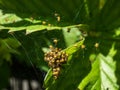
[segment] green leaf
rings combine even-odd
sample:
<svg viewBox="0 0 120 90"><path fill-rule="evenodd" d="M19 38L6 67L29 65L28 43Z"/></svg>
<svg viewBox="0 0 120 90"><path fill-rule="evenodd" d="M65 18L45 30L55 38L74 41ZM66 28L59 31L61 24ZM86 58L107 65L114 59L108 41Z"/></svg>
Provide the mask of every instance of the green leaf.
<svg viewBox="0 0 120 90"><path fill-rule="evenodd" d="M43 59L44 58L44 54L42 50L42 45L44 46L44 44L40 45L42 44L41 43L45 42L44 41L42 36L40 32L36 34L36 33L30 35L25 35L25 33L21 32L17 32L19 33L15 33L11 35L21 44L20 50L19 48L20 55L15 56L17 57L17 58L20 62L22 61L23 63L27 63L25 64L29 66L33 65L31 66L35 65L35 67L39 68L45 71L49 70L48 69L47 65L46 64ZM28 42L30 46L28 48ZM30 36L32 35L32 37Z"/></svg>
<svg viewBox="0 0 120 90"><path fill-rule="evenodd" d="M46 75L44 79L44 85L42 86L47 87L49 87L49 83L53 82L51 83L53 83L54 79L50 77L52 77L52 69L49 69L49 70Z"/></svg>
<svg viewBox="0 0 120 90"><path fill-rule="evenodd" d="M22 19L14 14L1 14L0 17L0 24L7 24L17 22L22 20ZM0 12L1 13L2 13L1 9Z"/></svg>
<svg viewBox="0 0 120 90"><path fill-rule="evenodd" d="M101 54L98 54L96 58L95 59L95 60L92 65L92 68L90 72L82 81L78 87L80 90L104 90L108 89L115 90L119 90L119 88L117 84L117 79L115 75L116 66L116 62L113 60L113 56L114 56L116 51L114 49L114 44L112 48L110 51L110 52L106 57Z"/></svg>
<svg viewBox="0 0 120 90"><path fill-rule="evenodd" d="M64 65L64 69L66 70L62 70L59 78L56 80L52 77L52 70L51 69L49 70L47 75L46 76L45 80L44 81L44 86L46 89L47 90L56 90L56 89L57 87L58 87L58 83L60 85L59 89L58 88L57 90L62 90L64 89L62 88L68 88L70 83L71 84L73 83L68 79L72 77L74 78L74 75L72 74L70 75L71 72L76 69L79 65L79 62L77 65L76 63L78 62L74 61L74 59L72 59L73 54L75 54L79 49L80 51L80 46L83 44L84 40L84 39L81 41L80 41L74 45L71 46L63 50L64 51L69 55L67 65ZM73 66L76 68L71 69L70 70L71 66L71 65L68 64L74 64L72 66ZM60 82L64 82L67 81L67 82L63 84ZM74 65L76 64L76 67ZM73 62L75 63L70 63ZM74 74L77 75L79 74Z"/></svg>
<svg viewBox="0 0 120 90"><path fill-rule="evenodd" d="M1 60L0 58L0 64L1 64L3 60L10 61L11 59L11 54L19 54L19 51L18 53L17 49L20 45L20 43L16 40L12 38L7 38L5 39L0 39L0 56Z"/></svg>
<svg viewBox="0 0 120 90"><path fill-rule="evenodd" d="M88 26L84 24L72 25L68 25L70 26L66 25L63 26L54 24L52 25L51 23L49 26L49 22L45 22L48 23L44 25L42 24L43 20L36 20L38 19L31 20L31 18L27 17L29 18L21 18L17 16L14 14L4 14L6 15L1 15L0 20L0 28L3 29L8 29L10 34L10 32L12 32L24 30L26 30L26 34L29 34L33 32L44 30L49 30L47 31L52 30L60 30L64 29L63 30L68 28L72 29L71 28L77 27L77 29L80 28L84 27L88 28ZM54 22L53 20L52 22Z"/></svg>
<svg viewBox="0 0 120 90"><path fill-rule="evenodd" d="M54 13L56 13L60 14L61 17L65 19L62 19L66 21L70 22L69 21L73 22L74 17L76 16L76 12L79 12L79 10L82 12L84 12L84 15L81 16L84 16L85 14L85 9L83 0L75 0L74 2L71 0L68 2L63 0L59 0L57 1L53 0L52 2L48 0L29 0L31 1L27 0L20 0L14 1L16 0L9 0L11 1L7 0L5 3L4 0L0 0L0 8L5 12L13 12L22 17L26 17L31 15L32 17L32 15L35 16L42 16L44 17L51 16L52 18L56 18L54 16ZM23 16L22 14L24 14L22 13L27 14ZM76 20L79 18L80 18L82 17L77 17ZM67 3L67 7L66 5ZM21 6L22 4L22 8ZM67 8L64 8L65 7Z"/></svg>
<svg viewBox="0 0 120 90"><path fill-rule="evenodd" d="M88 15L89 13L88 17L92 20L91 21L93 20L94 22L94 20L98 14L100 10L99 8L99 4L100 0L85 0L83 1L87 4L86 8L88 9Z"/></svg>
<svg viewBox="0 0 120 90"><path fill-rule="evenodd" d="M97 21L95 25L96 26L98 27L95 27L101 31L101 30L101 29L105 29L103 30L102 31L106 31L106 30L109 31L119 27L120 25L119 21L120 23L120 16L119 18L120 12L120 8L119 10L120 2L119 0L106 0L106 1L103 7L100 11L99 16L96 20Z"/></svg>
<svg viewBox="0 0 120 90"><path fill-rule="evenodd" d="M3 0L0 0L0 7L2 11L1 12L0 27L3 29L10 29L9 32L24 30L26 30L26 33L29 34L29 33L37 31L46 29L51 30L59 29L73 25L73 26L77 24L84 24L81 22L83 22L87 21L85 8L84 3L82 0L75 0L74 2L74 4L72 0L69 1L69 2L62 0L54 1L52 2L48 0L34 0L28 1L20 0L16 1L12 0L11 1L7 0L5 3ZM57 20L57 16L54 15L56 14L60 17L60 21ZM42 24L43 20L44 21L48 24L44 25ZM18 24L20 25L15 26L17 25L16 24L20 23ZM52 25L49 27L50 23ZM21 23L18 22L24 22L22 23ZM13 14L10 13L13 12ZM27 22L27 23L25 22L26 20ZM66 6L67 3L67 7ZM22 8L21 6L22 4ZM64 8L65 6L66 8ZM82 12L84 13L81 13ZM82 23L79 23L80 22Z"/></svg>
<svg viewBox="0 0 120 90"><path fill-rule="evenodd" d="M82 32L79 31L79 28L74 27L70 29L69 27L70 31L68 33L68 29L66 28L63 29L64 38L67 46L74 44L76 41L80 40L80 36L82 36Z"/></svg>
<svg viewBox="0 0 120 90"><path fill-rule="evenodd" d="M120 27L116 29L115 30L115 35L112 36L114 37L120 37Z"/></svg>
<svg viewBox="0 0 120 90"><path fill-rule="evenodd" d="M4 17L4 21L2 18L2 23L7 22L7 23L19 21L20 20L26 20L32 23L30 27L27 25L28 26L27 28L21 27L21 29L23 29L31 28L30 30L28 29L27 32L28 33L47 28L47 26L43 26L40 28L36 28L36 29L32 31L33 23L39 22L38 26L39 25L42 25L41 22L46 20L47 24L51 24L56 27L66 26L80 24L88 24L89 27L90 25L90 30L101 31L112 30L119 27L120 26L119 21L120 23L120 18L119 16L120 12L119 8L120 4L120 1L118 0L75 0L74 2L71 0L69 2L62 0L54 1L52 2L48 0L30 0L32 1L25 0L27 1L21 0L16 0L18 1L12 0L7 0L5 3L4 0L0 0L0 8L1 8L3 12L2 13L9 13L9 15L12 11L15 15L11 16L11 18L9 17L11 19L5 19ZM16 29L16 31L20 29L20 27L17 28L9 26L3 29L8 29L8 27L11 31ZM57 21L57 17L54 16L54 14L59 14L61 21L59 22ZM17 20L12 18L14 17L15 19L15 16L18 16ZM56 29L57 28L51 27L52 29ZM21 24L21 26L24 26L24 24ZM7 16L8 15L3 15L5 16ZM67 3L67 7L66 5ZM22 4L22 8L21 6ZM0 14L2 15L4 14ZM0 21L1 23L1 19ZM15 23L11 23L13 24ZM64 8L65 7L67 8Z"/></svg>
<svg viewBox="0 0 120 90"><path fill-rule="evenodd" d="M84 41L84 37L83 40L80 41L69 47L64 50L68 55L72 55L73 54L78 50L79 50L81 45L82 45Z"/></svg>

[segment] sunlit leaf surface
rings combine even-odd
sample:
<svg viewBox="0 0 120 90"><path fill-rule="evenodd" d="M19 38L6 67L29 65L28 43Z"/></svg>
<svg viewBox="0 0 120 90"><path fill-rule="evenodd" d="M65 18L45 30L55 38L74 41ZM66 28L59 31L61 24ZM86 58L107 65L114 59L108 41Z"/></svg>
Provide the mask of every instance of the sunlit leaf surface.
<svg viewBox="0 0 120 90"><path fill-rule="evenodd" d="M120 90L118 89L117 80L115 74L116 67L116 63L113 59L113 57L116 53L116 49L115 51L113 47L110 51L110 53L106 56L105 56L101 54L97 55L97 57L93 59L95 59L95 60L92 65L92 68L89 74L83 79L78 88L81 90L110 90L108 89L113 90Z"/></svg>

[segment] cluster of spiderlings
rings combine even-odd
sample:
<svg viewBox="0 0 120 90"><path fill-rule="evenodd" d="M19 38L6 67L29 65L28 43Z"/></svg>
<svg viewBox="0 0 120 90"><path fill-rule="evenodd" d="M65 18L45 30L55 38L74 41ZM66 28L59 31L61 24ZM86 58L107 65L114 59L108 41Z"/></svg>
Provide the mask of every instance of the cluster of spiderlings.
<svg viewBox="0 0 120 90"><path fill-rule="evenodd" d="M47 60L48 64L52 69L53 75L56 80L58 76L59 76L61 67L62 64L66 63L68 56L65 52L61 51L61 49L52 47L50 47L50 51L46 53L45 54L45 58L44 58L46 62Z"/></svg>

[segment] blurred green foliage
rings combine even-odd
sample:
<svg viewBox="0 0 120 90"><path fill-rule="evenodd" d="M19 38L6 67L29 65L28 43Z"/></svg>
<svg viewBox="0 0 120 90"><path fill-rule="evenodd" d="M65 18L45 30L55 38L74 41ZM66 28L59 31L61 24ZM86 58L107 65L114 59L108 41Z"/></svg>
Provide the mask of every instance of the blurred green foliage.
<svg viewBox="0 0 120 90"><path fill-rule="evenodd" d="M8 84L8 79L10 76L10 69L9 65L12 64L12 54L17 55L15 54L19 54L18 47L20 47L20 43L15 39L9 36L11 35L7 34L7 31L0 31L0 89L6 87L6 84Z"/></svg>
<svg viewBox="0 0 120 90"><path fill-rule="evenodd" d="M119 90L120 82L120 74L119 76L120 68L120 55L119 57L120 49L119 51L120 45L120 12L119 8L120 4L120 0L71 0L67 1L63 0L55 0L51 1L47 0L30 0L32 1L24 0L11 0L3 1L5 0L0 0L0 7L1 11L0 16L0 65L0 79L4 75L6 76L2 80L8 78L9 74L9 67L6 65L8 61L12 64L12 57L16 57L20 61L29 65L33 65L32 64L38 68L48 72L45 79L44 84L46 90L73 90L77 89L84 90L104 90L106 89ZM46 62L44 62L44 52L49 50L49 45L55 46L53 42L54 39L58 39L58 43L56 47L61 48L69 54L70 53L67 64L62 67L61 73L58 79L56 80L53 79L51 69L48 71L49 67L48 67ZM84 42L85 48L81 48L82 44L77 43ZM82 40L87 32L87 36L84 41ZM4 69L7 72L3 73ZM57 19L60 18L60 21ZM7 32L8 29L9 35ZM3 86L5 85L0 84Z"/></svg>

